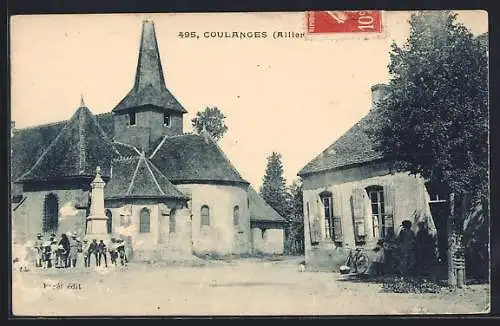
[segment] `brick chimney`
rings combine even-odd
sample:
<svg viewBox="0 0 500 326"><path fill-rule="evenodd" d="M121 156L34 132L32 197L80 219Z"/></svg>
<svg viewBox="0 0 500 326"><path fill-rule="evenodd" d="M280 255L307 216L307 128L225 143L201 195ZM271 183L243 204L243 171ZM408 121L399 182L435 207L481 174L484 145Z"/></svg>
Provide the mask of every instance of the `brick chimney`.
<svg viewBox="0 0 500 326"><path fill-rule="evenodd" d="M388 96L388 85L384 84L376 84L371 87L372 99L372 105L371 110L377 109L379 102Z"/></svg>

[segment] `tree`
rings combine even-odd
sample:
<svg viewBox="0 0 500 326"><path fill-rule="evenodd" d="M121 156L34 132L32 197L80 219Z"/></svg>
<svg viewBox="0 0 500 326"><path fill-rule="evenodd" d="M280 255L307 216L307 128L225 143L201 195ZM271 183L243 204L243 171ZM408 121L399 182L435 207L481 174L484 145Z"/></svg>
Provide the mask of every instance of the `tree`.
<svg viewBox="0 0 500 326"><path fill-rule="evenodd" d="M207 107L203 110L197 112L196 117L191 120L192 125L197 133L201 133L204 129L217 141L221 139L224 135L227 132L228 128L225 124L224 119L227 117L216 107Z"/></svg>
<svg viewBox="0 0 500 326"><path fill-rule="evenodd" d="M302 179L297 179L292 182L288 189L289 207L289 214L285 231L285 247L288 253L293 254L304 254L304 227L303 204L303 194Z"/></svg>
<svg viewBox="0 0 500 326"><path fill-rule="evenodd" d="M282 216L286 219L289 213L289 207L287 197L286 182L283 176L283 167L281 154L274 152L267 157L267 164L265 174L263 178L263 183L260 189L260 194L264 200Z"/></svg>
<svg viewBox="0 0 500 326"><path fill-rule="evenodd" d="M456 21L456 15L448 11L424 11L412 15L410 19L410 34L405 44L401 47L394 43L390 54L388 95L371 115L374 137L380 140L378 148L394 161L394 168L399 171L406 171L420 175L449 195L450 213L448 234L450 247L448 254L449 284L454 287L457 279L453 261L463 249L460 234L463 229L463 217L471 202L480 202L488 200L488 70L487 51L482 40L474 37L466 27Z"/></svg>

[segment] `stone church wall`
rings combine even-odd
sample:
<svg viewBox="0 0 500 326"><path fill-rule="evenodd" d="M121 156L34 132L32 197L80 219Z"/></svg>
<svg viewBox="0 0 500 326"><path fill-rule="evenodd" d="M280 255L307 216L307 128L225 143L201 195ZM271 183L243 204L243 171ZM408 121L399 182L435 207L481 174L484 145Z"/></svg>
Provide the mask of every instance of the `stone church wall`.
<svg viewBox="0 0 500 326"><path fill-rule="evenodd" d="M144 149L145 151L152 150L149 144L156 144L160 138L166 135L171 136L182 134L183 128L183 122L182 115L172 113L170 116L170 126L164 126L163 113L158 111L145 111L144 110L136 112L136 124L131 126L129 123L129 114L117 114L114 116L115 136L114 140L124 143L136 146L139 150Z"/></svg>
<svg viewBox="0 0 500 326"><path fill-rule="evenodd" d="M192 216L192 230L193 252L200 255L217 255L240 254L249 254L251 251L251 237L247 193L244 187L224 185L202 184L181 184L176 187L192 198L189 204ZM201 225L201 208L206 204L209 208L209 216L210 226ZM233 212L235 206L239 206L239 222L236 227L233 223Z"/></svg>
<svg viewBox="0 0 500 326"><path fill-rule="evenodd" d="M75 208L75 204L82 192L79 190L53 190L49 191L28 191L24 193L25 201L14 211L12 216L13 222L16 226L13 235L18 242L35 241L37 233L42 233L42 229L44 212L44 202L47 195L51 193L56 195L58 199L59 212L58 217L58 227L56 232L57 236L66 232L76 232L81 238L85 233L86 213L86 209L79 209ZM45 233L44 238L45 240L50 233Z"/></svg>
<svg viewBox="0 0 500 326"><path fill-rule="evenodd" d="M157 261L181 258L191 255L191 227L190 214L187 208L181 208L174 203L159 203L149 200L135 201L131 204L121 202L107 203L105 207L111 211L113 223L112 232L113 236L125 238L132 251L134 261ZM148 209L150 214L150 225L149 232L140 233L140 216L141 212L144 208ZM171 213L175 213L172 222L170 218Z"/></svg>

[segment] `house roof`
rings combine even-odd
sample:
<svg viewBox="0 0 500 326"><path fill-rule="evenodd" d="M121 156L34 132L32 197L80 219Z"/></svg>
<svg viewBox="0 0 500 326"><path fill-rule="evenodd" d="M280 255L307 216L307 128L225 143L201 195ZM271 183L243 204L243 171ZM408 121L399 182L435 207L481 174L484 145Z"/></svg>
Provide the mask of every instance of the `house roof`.
<svg viewBox="0 0 500 326"><path fill-rule="evenodd" d="M62 124L45 125L45 128L31 130L31 132L18 132L13 141L16 154L31 148L35 152L23 153L19 155L13 155L13 160L21 163L18 171L24 171L17 181L21 182L50 180L71 177L93 177L96 167L100 166L105 176L109 176L111 159L121 156L113 145L111 141L99 125L96 118L86 106L80 106L69 121ZM28 144L28 140L33 140L35 144ZM25 172L25 168L30 169Z"/></svg>
<svg viewBox="0 0 500 326"><path fill-rule="evenodd" d="M188 113L179 102L167 88L165 82L155 31L154 22L146 20L143 23L141 37L139 54L134 86L132 89L118 104L112 111L117 112L150 105L158 107L159 109L175 111L182 113Z"/></svg>
<svg viewBox="0 0 500 326"><path fill-rule="evenodd" d="M185 134L176 136L164 136L158 146L147 155L153 163L171 182L175 183L184 182L233 182L249 184L241 176L228 159L213 139L209 136L205 134Z"/></svg>
<svg viewBox="0 0 500 326"><path fill-rule="evenodd" d="M285 219L264 200L255 190L252 186L249 186L247 191L249 200L249 204L250 218L251 221L268 222L285 222Z"/></svg>
<svg viewBox="0 0 500 326"><path fill-rule="evenodd" d="M104 189L105 199L132 198L168 198L185 199L186 197L158 170L148 159L141 155L141 156L132 157L113 160L112 165L112 177Z"/></svg>
<svg viewBox="0 0 500 326"><path fill-rule="evenodd" d="M337 169L357 164L378 160L383 158L383 154L376 149L378 142L366 134L368 129L373 122L369 113L353 126L332 144L300 170L298 176L304 176L313 173Z"/></svg>

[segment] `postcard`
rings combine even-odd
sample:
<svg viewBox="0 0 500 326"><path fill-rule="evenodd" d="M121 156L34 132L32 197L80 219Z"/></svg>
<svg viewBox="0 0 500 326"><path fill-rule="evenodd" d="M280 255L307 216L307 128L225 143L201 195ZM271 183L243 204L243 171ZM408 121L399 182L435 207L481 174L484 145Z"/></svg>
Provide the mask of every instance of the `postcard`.
<svg viewBox="0 0 500 326"><path fill-rule="evenodd" d="M10 19L11 125L11 312L13 317L70 316L275 316L484 314L490 311L488 15L486 11L358 11L43 15L17 15Z"/></svg>

